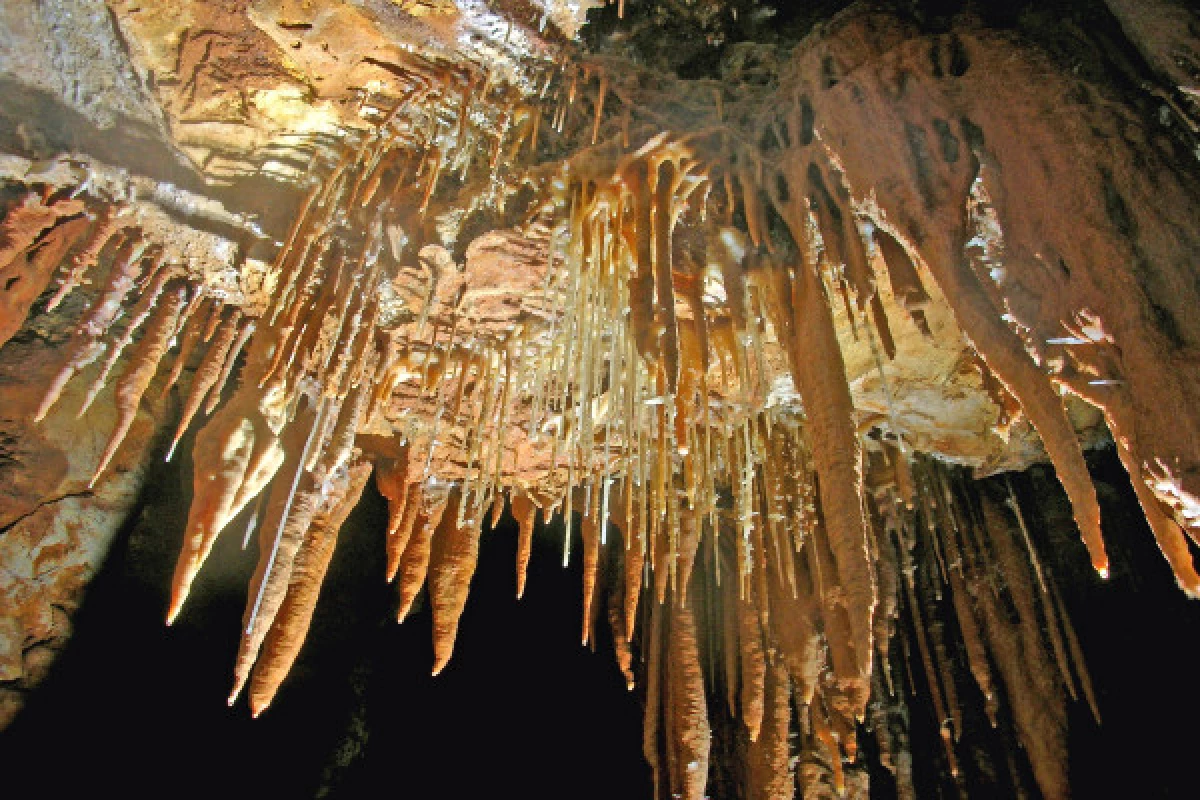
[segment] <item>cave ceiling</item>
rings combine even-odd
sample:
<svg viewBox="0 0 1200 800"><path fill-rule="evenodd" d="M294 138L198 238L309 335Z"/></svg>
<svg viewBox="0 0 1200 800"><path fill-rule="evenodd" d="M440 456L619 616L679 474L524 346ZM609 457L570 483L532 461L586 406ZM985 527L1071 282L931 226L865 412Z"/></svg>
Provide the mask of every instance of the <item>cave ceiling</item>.
<svg viewBox="0 0 1200 800"><path fill-rule="evenodd" d="M509 511L520 524L524 560L537 515L564 519L564 559L584 559L584 643L602 619L612 624L623 671L647 695L646 754L664 793L702 798L716 725L707 718L705 687L723 685L746 726L744 779L755 797L792 796L786 784L865 793L854 730L890 673L896 616L921 614L913 560L932 553L958 616L963 662L986 697L1002 681L1017 706L1043 678L1058 695L1091 696L1069 626L1032 553L1020 554L1021 510L979 500L967 480L1048 461L1058 474L1097 580L1111 570L1084 450L1114 446L1182 592L1200 594L1191 548L1200 520L1200 388L1196 365L1197 75L1195 15L1184 3L1084 2L1055 4L484 0L45 0L0 7L1 344L6 479L0 596L8 607L0 681L23 681L23 652L56 635L51 597L78 597L154 461L186 452L196 478L166 620L176 620L218 534L259 539L230 704L246 687L255 716L271 703L301 645L340 528L371 478L389 503L388 564L403 620L424 585L433 611L435 674L449 662L485 522ZM999 606L978 598L994 564L1003 564L1015 605L1059 632L1020 678ZM1061 796L1061 706L1011 712L1042 794ZM943 678L943 734L950 764L961 724ZM793 710L800 720L802 767L788 757ZM920 647L930 676L949 669L946 654ZM716 678L711 661L716 639L731 654Z"/></svg>

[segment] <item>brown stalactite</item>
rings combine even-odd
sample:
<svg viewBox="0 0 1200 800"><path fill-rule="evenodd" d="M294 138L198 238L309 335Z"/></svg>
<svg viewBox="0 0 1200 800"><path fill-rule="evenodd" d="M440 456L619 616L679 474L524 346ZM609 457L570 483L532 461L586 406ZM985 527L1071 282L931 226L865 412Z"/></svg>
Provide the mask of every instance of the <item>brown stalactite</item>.
<svg viewBox="0 0 1200 800"><path fill-rule="evenodd" d="M122 218L123 209L116 205L107 205L102 208L97 217L95 226L88 239L80 249L71 259L67 269L67 274L60 280L60 287L47 304L47 311L53 311L72 290L79 285L87 271L96 265L104 248L115 236L128 227Z"/></svg>
<svg viewBox="0 0 1200 800"><path fill-rule="evenodd" d="M387 534L390 538L395 535L400 526L405 511L411 465L409 448L405 447L397 458L383 458L376 462L375 475L377 489L388 502L388 519Z"/></svg>
<svg viewBox="0 0 1200 800"><path fill-rule="evenodd" d="M645 676L646 695L643 718L643 754L652 769L655 800L662 800L664 782L668 782L668 792L670 791L669 778L660 759L660 718L664 706L662 685L664 672L663 655L664 624L662 618L669 610L661 603L650 603L648 612L649 618L647 650L645 661Z"/></svg>
<svg viewBox="0 0 1200 800"><path fill-rule="evenodd" d="M226 354L220 372L209 393L204 411L206 415L211 415L216 409L221 399L226 384L229 378L235 363L242 349L253 334L256 328L255 322L251 320L244 321Z"/></svg>
<svg viewBox="0 0 1200 800"><path fill-rule="evenodd" d="M869 676L872 652L870 624L876 600L866 546L867 528L862 509L862 473L860 448L853 421L853 405L826 295L813 266L800 265L792 293L798 340L803 341L816 353L814 357L806 355L794 359L792 368L808 417L806 429L820 481L819 488L822 509L844 594L858 662L859 677L865 682Z"/></svg>
<svg viewBox="0 0 1200 800"><path fill-rule="evenodd" d="M0 233L0 242L8 242L8 246L0 244L0 308L0 346L4 345L18 332L28 316L34 303L50 283L53 274L67 253L87 231L90 222L81 215L58 222L47 230L43 228L38 234L41 238L19 247L28 237L29 231L22 233ZM9 220L16 212L10 210L3 223L7 227L23 227L24 222ZM55 220L61 208L56 205L52 207ZM32 227L39 228L46 219L41 218Z"/></svg>
<svg viewBox="0 0 1200 800"><path fill-rule="evenodd" d="M628 690L632 691L636 684L633 669L633 653L625 632L627 628L624 616L624 584L622 580L609 580L610 585L607 595L607 615L612 636L613 646L617 661ZM618 556L610 561L620 561L622 557Z"/></svg>
<svg viewBox="0 0 1200 800"><path fill-rule="evenodd" d="M394 520L396 526L393 531L390 527L387 542L387 560L386 577L389 583L394 580L399 570L402 558L420 517L424 494L421 483L415 481L407 484L404 494L403 514Z"/></svg>
<svg viewBox="0 0 1200 800"><path fill-rule="evenodd" d="M171 369L164 381L162 396L165 397L178 380L196 348L200 345L207 325L207 319L212 317L214 310L219 308L219 304L211 298L204 298L202 302L208 310L208 315L201 315L198 308L193 310L182 330L182 340ZM202 295L198 291L197 298Z"/></svg>
<svg viewBox="0 0 1200 800"><path fill-rule="evenodd" d="M698 650L694 618L690 606L671 602L667 674L668 751L673 768L671 778L672 795L687 800L703 800L705 793L711 744L703 677Z"/></svg>
<svg viewBox="0 0 1200 800"><path fill-rule="evenodd" d="M91 405L97 395L106 385L108 376L127 346L132 342L133 336L150 315L169 276L166 272L161 272L149 287L143 288L141 296L129 314L130 319L120 339L108 348L108 354L98 376L94 380L86 395L77 416L82 416ZM173 328L165 341L169 343L174 334ZM177 316L181 309L176 309Z"/></svg>
<svg viewBox="0 0 1200 800"><path fill-rule="evenodd" d="M645 521L642 514L640 505L634 502L634 492L631 482L625 490L622 496L627 508L626 518L628 522L623 532L625 548L624 568L625 638L631 642L634 637L639 604L643 583L643 569L645 565L646 541Z"/></svg>
<svg viewBox="0 0 1200 800"><path fill-rule="evenodd" d="M759 737L747 748L747 800L789 800L795 796L796 778L792 767L790 742L792 711L791 705L792 689L787 669L778 661L766 668L764 688L765 711Z"/></svg>
<svg viewBox="0 0 1200 800"><path fill-rule="evenodd" d="M960 793L973 772L998 773L971 737L1015 732L1021 746L1005 752L1015 790L1029 789L1025 758L1043 797L1067 796L1067 698L1099 708L1074 627L1020 517L1016 529L992 490L946 462L1003 471L1049 454L1096 570L1107 576L1098 502L1074 425L1094 436L1101 410L1151 529L1183 592L1200 597L1200 578L1187 537L1200 541L1194 348L1193 193L1167 150L1192 104L1185 86L1163 106L1182 118L1149 130L1131 100L1045 59L1019 26L1001 36L976 18L955 18L937 35L875 6L849 9L767 65L730 60L720 81L690 81L583 49L550 63L538 98L500 69L455 66L411 52L352 103L330 91L329 118L357 109L305 174L285 179L292 221L222 211L193 226L183 208L166 215L150 180L42 184L40 163L14 173L0 232L0 341L63 343L35 419L44 418L80 371L88 371L82 411L112 402L117 423L91 479L93 485L120 451L163 357L182 338L162 396L195 364L168 461L203 407L191 454L194 488L167 615L173 622L221 530L260 494L259 561L249 589L230 702L248 682L251 713L267 708L299 653L341 528L372 472L388 505L386 578L398 581L400 621L427 585L433 621L434 675L448 664L478 558L484 514L497 526L508 498L517 527L516 593L524 595L536 514L564 506L568 561L574 511L582 511L582 641L595 647L599 616L606 613L624 681L645 687L643 746L658 797L794 797L867 797L858 723L866 722L902 797L914 796L913 756L945 762ZM909 753L910 711L932 715L946 753ZM244 224L244 237L215 246L202 237ZM297 33L295 72L307 71L307 33ZM994 732L969 730L979 716L973 678ZM42 314L38 301L58 268L62 275ZM1011 86L1046 81L1026 103ZM1096 408L1064 404L1060 388ZM554 129L537 143L542 113Z"/></svg>
<svg viewBox="0 0 1200 800"><path fill-rule="evenodd" d="M439 526L432 539L428 572L428 587L433 619L433 644L434 656L433 675L438 675L450 660L460 618L467 599L470 583L477 563L482 520L468 520L465 524ZM456 497L450 499L443 517L446 522L457 517L457 506L463 499Z"/></svg>
<svg viewBox="0 0 1200 800"><path fill-rule="evenodd" d="M299 418L286 430L282 448L284 456L277 470L282 479L272 483L259 533L259 558L249 585L229 702L233 703L248 679L266 636L285 598L296 554L324 500L324 486L303 468L307 452L322 421L322 409L318 408L310 423L306 416Z"/></svg>
<svg viewBox="0 0 1200 800"><path fill-rule="evenodd" d="M306 637L324 578L333 555L339 533L346 519L357 504L373 470L369 463L361 462L352 465L315 516L296 555L285 597L266 637L251 676L248 695L252 715L257 717L269 706L295 660Z"/></svg>
<svg viewBox="0 0 1200 800"><path fill-rule="evenodd" d="M114 404L118 414L116 424L89 483L90 489L109 464L133 423L143 396L173 338L179 315L186 301L186 294L183 287L179 286L167 292L137 346L130 354L127 366L116 385Z"/></svg>
<svg viewBox="0 0 1200 800"><path fill-rule="evenodd" d="M513 515L517 521L519 527L516 570L516 591L518 599L524 596L528 566L531 553L535 518L537 507L525 491L517 491L511 495L510 501Z"/></svg>
<svg viewBox="0 0 1200 800"><path fill-rule="evenodd" d="M170 461L179 442L220 376L224 363L238 333L238 317L236 313L223 323L193 376L188 395L185 401L180 422L176 429L167 457Z"/></svg>
<svg viewBox="0 0 1200 800"><path fill-rule="evenodd" d="M45 232L59 224L60 220L80 214L86 209L82 201L71 198L63 198L51 204L46 204L36 191L24 195L20 202L6 209L3 219L0 223L0 270L7 270L18 257L27 253Z"/></svg>
<svg viewBox="0 0 1200 800"><path fill-rule="evenodd" d="M751 601L746 600L737 602L738 635L740 658L741 691L738 706L750 739L753 743L758 740L764 717L766 663L758 612Z"/></svg>
<svg viewBox="0 0 1200 800"><path fill-rule="evenodd" d="M34 420L40 422L57 401L66 385L74 375L97 359L106 348L101 340L120 313L122 303L139 276L141 256L146 246L143 240L135 238L124 245L114 258L105 287L74 330L66 347L67 355L60 370L52 381L48 390L34 415Z"/></svg>
<svg viewBox="0 0 1200 800"><path fill-rule="evenodd" d="M412 535L403 553L399 567L399 603L396 621L401 622L405 619L426 579L429 563L433 538L444 525L449 529L457 526L458 509L463 497L444 489L433 489L421 495Z"/></svg>

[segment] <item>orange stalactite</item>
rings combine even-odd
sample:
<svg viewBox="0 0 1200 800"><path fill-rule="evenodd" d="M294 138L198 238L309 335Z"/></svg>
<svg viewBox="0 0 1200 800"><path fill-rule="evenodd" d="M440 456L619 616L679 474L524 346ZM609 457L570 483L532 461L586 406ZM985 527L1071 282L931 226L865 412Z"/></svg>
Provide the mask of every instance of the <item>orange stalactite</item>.
<svg viewBox="0 0 1200 800"><path fill-rule="evenodd" d="M97 217L95 226L84 245L71 259L65 276L61 279L59 288L46 305L47 311L53 311L71 291L79 285L87 271L96 265L104 248L113 237L130 227L131 223L124 218L124 207L116 205L107 205L102 208Z"/></svg>
<svg viewBox="0 0 1200 800"><path fill-rule="evenodd" d="M130 319L120 339L108 349L108 355L98 375L94 380L86 395L77 416L83 415L106 384L108 376L125 349L131 343L135 333L150 315L170 275L161 271L153 284L146 288L130 313ZM168 344L174 335L174 330L170 330L167 339Z"/></svg>
<svg viewBox="0 0 1200 800"><path fill-rule="evenodd" d="M813 703L808 706L810 724L809 728L828 754L829 763L835 791L839 797L845 796L845 776L841 752L830 725L830 721L827 715L822 697L818 696Z"/></svg>
<svg viewBox="0 0 1200 800"><path fill-rule="evenodd" d="M655 273L653 238L654 214L654 200L653 185L649 173L650 165L643 159L630 164L620 176L632 198L634 213L626 217L621 233L634 260L634 272L627 278L628 296L631 310L630 329L635 339L637 351L643 358L654 359L659 351L655 322L654 295Z"/></svg>
<svg viewBox="0 0 1200 800"><path fill-rule="evenodd" d="M72 217L58 222L48 229L41 227L49 219L37 214L38 219L13 222L8 219L18 212L11 209L4 221L5 231L0 231L0 295L0 346L4 345L20 330L36 300L47 288L55 271L71 248L85 235L90 223L85 216ZM50 220L66 209L55 203L51 208ZM36 243L28 238L34 229L40 229ZM25 223L32 223L28 229L24 228Z"/></svg>
<svg viewBox="0 0 1200 800"><path fill-rule="evenodd" d="M624 583L620 580L611 580L607 598L607 615L612 636L613 645L618 665L626 684L627 689L631 691L635 688L636 683L633 671L633 655L629 641L626 636L626 623L624 617Z"/></svg>
<svg viewBox="0 0 1200 800"><path fill-rule="evenodd" d="M35 421L40 422L57 401L66 385L74 375L97 359L106 349L101 340L121 312L121 306L127 294L133 287L140 273L140 261L146 245L142 239L135 238L124 245L115 257L104 289L76 327L66 347L67 355L61 368L53 380L34 416Z"/></svg>
<svg viewBox="0 0 1200 800"><path fill-rule="evenodd" d="M462 525L440 525L432 538L428 575L429 596L433 619L433 640L434 662L432 673L436 677L451 659L460 618L466 602L470 584L477 563L482 520L470 520ZM456 494L449 502L443 520L448 523L457 517L457 506L463 500Z"/></svg>
<svg viewBox="0 0 1200 800"><path fill-rule="evenodd" d="M257 718L270 704L293 664L307 635L323 581L335 549L339 532L347 517L356 505L371 474L371 464L363 462L350 465L344 478L340 478L333 492L315 516L296 555L285 597L265 639L251 676L248 692L249 703L252 715Z"/></svg>
<svg viewBox="0 0 1200 800"><path fill-rule="evenodd" d="M411 468L410 451L406 446L397 458L384 458L375 463L375 476L376 486L379 492L388 501L388 519L387 534L389 538L395 535L403 518L410 481L409 477Z"/></svg>
<svg viewBox="0 0 1200 800"><path fill-rule="evenodd" d="M660 758L660 738L662 734L660 719L665 704L663 698L664 666L663 662L664 630L663 617L669 610L661 603L651 603L650 607L645 660L645 680L646 692L643 719L643 755L649 764L653 773L654 793L655 800L662 800L664 778L669 781Z"/></svg>
<svg viewBox="0 0 1200 800"><path fill-rule="evenodd" d="M27 192L19 203L7 209L0 223L0 270L7 269L21 254L27 254L33 245L49 230L57 226L61 220L81 214L86 209L83 201L72 198L63 198L47 205L36 191ZM103 219L115 209L107 205L101 213Z"/></svg>
<svg viewBox="0 0 1200 800"><path fill-rule="evenodd" d="M259 536L259 560L249 586L229 703L233 704L245 685L267 635L286 596L296 555L316 515L324 502L324 486L315 481L310 473L303 472L295 483L280 481L272 486ZM301 470L303 459L299 457L293 462L289 455L280 472L286 478Z"/></svg>
<svg viewBox="0 0 1200 800"><path fill-rule="evenodd" d="M867 524L863 513L861 449L853 418L853 407L828 298L813 264L802 263L797 267L790 305L795 316L795 346L802 342L809 351L792 357L792 370L808 416L806 432L819 480L819 493L828 535L849 618L859 677L865 684L870 674L872 656L871 621L877 597L867 549ZM804 241L802 228L792 223L792 235Z"/></svg>
<svg viewBox="0 0 1200 800"><path fill-rule="evenodd" d="M399 582L398 586L399 602L396 621L403 622L425 581L428 570L433 538L444 526L449 530L458 526L458 509L463 499L459 493L439 488L425 492L421 497L412 535L404 549L399 568Z"/></svg>
<svg viewBox="0 0 1200 800"><path fill-rule="evenodd" d="M518 600L523 596L526 584L527 571L531 552L535 518L537 507L527 493L522 490L518 490L511 495L510 502L513 516L517 521L519 526L516 570L516 592Z"/></svg>
<svg viewBox="0 0 1200 800"><path fill-rule="evenodd" d="M758 612L753 603L748 599L737 601L738 641L740 657L741 690L739 704L742 721L746 726L751 742L757 741L761 730L764 712L764 694L766 663Z"/></svg>
<svg viewBox="0 0 1200 800"><path fill-rule="evenodd" d="M679 336L672 266L673 260L672 234L675 224L675 197L677 176L675 166L670 160L660 163L649 161L650 179L653 192L654 281L658 305L655 315L655 327L659 332L659 346L662 356L661 365L666 377L666 393L673 398L679 394L680 366Z"/></svg>
<svg viewBox="0 0 1200 800"><path fill-rule="evenodd" d="M792 712L791 707L792 688L787 669L778 660L766 668L764 691L764 713L759 737L753 740L747 751L747 800L789 800L795 796L796 780L792 766L790 741Z"/></svg>
<svg viewBox="0 0 1200 800"><path fill-rule="evenodd" d="M396 526L394 530L389 527L389 535L387 541L387 559L386 578L388 582L393 582L400 568L401 561L418 523L424 500L422 484L417 480L407 484L403 508L403 515L393 520Z"/></svg>
<svg viewBox="0 0 1200 800"><path fill-rule="evenodd" d="M258 395L243 386L236 397L219 410L197 434L193 445L194 487L182 549L175 570L167 619L169 625L180 611L195 578L219 534L239 511L264 488L285 461L287 453L302 446L295 439L300 426L292 426L289 438L282 443L272 432L260 412Z"/></svg>
<svg viewBox="0 0 1200 800"><path fill-rule="evenodd" d="M227 356L239 331L238 321L240 315L236 312L223 323L193 376L188 395L185 401L179 424L174 435L166 459L170 461L178 444L209 393L218 380Z"/></svg>
<svg viewBox="0 0 1200 800"><path fill-rule="evenodd" d="M701 523L699 514L693 509L678 507L677 513L679 529L677 563L678 585L677 595L680 603L686 603L700 540Z"/></svg>
<svg viewBox="0 0 1200 800"><path fill-rule="evenodd" d="M711 730L708 718L704 678L699 655L695 620L690 605L673 603L663 611L670 616L666 679L667 737L667 750L672 796L687 800L703 800L708 777L711 742Z"/></svg>
<svg viewBox="0 0 1200 800"><path fill-rule="evenodd" d="M116 384L114 405L117 411L116 424L88 486L92 488L115 454L132 425L144 394L173 338L179 314L185 304L186 294L184 287L179 286L169 291L149 323L143 336L129 358L127 367Z"/></svg>
<svg viewBox="0 0 1200 800"><path fill-rule="evenodd" d="M633 641L638 615L639 599L642 593L643 573L645 562L646 546L644 522L640 504L635 502L633 483L631 478L622 493L622 499L626 509L626 529L622 530L625 547L624 564L624 602L625 638L629 641Z"/></svg>
<svg viewBox="0 0 1200 800"><path fill-rule="evenodd" d="M246 343L256 330L256 324L254 320L244 320L235 339L229 348L218 376L209 393L204 411L206 415L211 415L216 409L222 397L223 392L237 359Z"/></svg>
<svg viewBox="0 0 1200 800"><path fill-rule="evenodd" d="M199 345L207 324L207 319L203 319L199 308L195 308L188 317L182 330L176 333L182 333L181 343L171 369L163 383L162 397L165 397L177 382L192 354ZM210 317L212 310L219 307L215 300L209 298L199 299L202 293L198 292L196 296L197 300L208 307Z"/></svg>

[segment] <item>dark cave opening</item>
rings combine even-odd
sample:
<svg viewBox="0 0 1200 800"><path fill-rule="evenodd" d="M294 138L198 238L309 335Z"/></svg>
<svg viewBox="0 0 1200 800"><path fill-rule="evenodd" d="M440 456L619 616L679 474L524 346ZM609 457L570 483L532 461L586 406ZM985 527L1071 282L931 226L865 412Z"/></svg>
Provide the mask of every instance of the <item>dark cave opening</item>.
<svg viewBox="0 0 1200 800"><path fill-rule="evenodd" d="M190 493L181 489L186 463L162 468L144 492L141 512L119 538L75 619L75 633L44 684L0 740L0 762L11 786L63 796L108 789L129 796L183 796L362 797L393 789L401 796L430 796L423 788L438 785L440 797L530 796L639 797L651 784L640 746L641 710L615 666L607 626L601 626L596 654L579 645L581 565L561 566L561 526L536 534L525 599L515 600L516 525L509 514L482 538L480 563L461 625L454 659L439 677L431 677L430 615L424 599L403 625L395 624L395 589L383 582L386 505L372 484L343 530L305 647L274 705L255 721L243 702L228 709L225 699L255 545L240 553L240 535L220 541L188 607L171 629L162 625L167 588ZM244 516L230 526L244 531Z"/></svg>
<svg viewBox="0 0 1200 800"><path fill-rule="evenodd" d="M402 796L427 796L423 787L439 785L438 796L460 798L517 794L529 797L649 797L650 773L641 753L639 696L624 689L606 625L600 625L596 653L578 645L581 564L561 568L561 523L537 529L525 600L514 599L516 524L507 511L499 526L483 535L479 564L450 666L437 678L430 677L430 618L425 601L403 626L394 623L395 591L382 581L386 504L371 485L343 530L307 643L273 707L254 721L242 703L230 709L223 703L252 559L232 536L221 540L191 604L172 629L161 624L168 580L188 494L186 462L161 469L143 494L141 512L122 534L77 615L75 633L45 682L0 740L0 758L11 785L61 796L105 789L136 797L163 794L350 798L393 789ZM1100 494L1115 572L1107 583L1092 577L1064 497L1050 468L1038 467L1011 477L1044 565L1058 577L1096 688L1104 725L1096 727L1083 701L1068 704L1070 777L1074 796L1188 797L1190 770L1188 738L1163 734L1173 722L1200 715L1200 700L1184 692L1165 701L1168 687L1187 685L1200 631L1200 612L1175 589L1113 452L1091 452L1089 463ZM925 797L955 797L918 666L910 664L918 685L910 723L916 784ZM997 739L982 717L970 721L963 741L963 775L978 796L1012 796L1012 778L987 772L1004 764L1002 747L1019 747L1011 731ZM870 796L892 797L888 774L875 768ZM968 708L979 690L964 682L958 687ZM1002 477L984 481L983 491L1001 493Z"/></svg>

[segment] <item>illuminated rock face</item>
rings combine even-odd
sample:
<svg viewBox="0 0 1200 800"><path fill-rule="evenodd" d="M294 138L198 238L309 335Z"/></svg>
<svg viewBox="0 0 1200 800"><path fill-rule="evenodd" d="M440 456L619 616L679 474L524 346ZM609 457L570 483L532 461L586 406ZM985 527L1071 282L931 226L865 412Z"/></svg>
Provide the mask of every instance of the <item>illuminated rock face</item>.
<svg viewBox="0 0 1200 800"><path fill-rule="evenodd" d="M115 78L81 95L58 88L50 64L2 64L5 76L103 129L119 116L143 119L171 165L131 162L128 139L72 153L15 119L0 162L5 214L0 231L5 498L0 630L1 721L17 711L67 632L71 610L156 459L188 453L195 486L170 595L168 623L188 612L187 594L219 535L258 537L230 704L246 689L256 717L272 702L303 642L340 529L372 476L388 503L387 579L397 581L400 621L426 588L434 621L433 673L450 660L484 530L508 508L519 522L518 593L523 590L534 517L562 513L565 559L582 558L585 645L606 619L629 686L645 693L644 749L658 797L699 798L733 782L740 797L866 795L859 739L865 720L899 792L912 796L905 725L895 723L917 666L957 778L964 705L957 689L969 675L994 726L999 718L1020 742L1037 790L1049 798L1067 795L1065 741L1068 702L1097 708L1086 666L1053 576L1041 567L1014 495L1006 508L967 479L963 466L986 472L1052 462L1097 575L1109 572L1098 501L1082 453L1110 432L1162 553L1189 596L1200 592L1188 538L1197 539L1195 90L1187 39L1163 39L1153 20L1123 2L1089 10L1105 22L1094 37L1032 17L1009 27L853 6L785 42L728 44L717 81L655 73L618 54L621 37L574 48L570 4L240 2L83 4L90 36L64 34L61 4L2 11L15 42L48 35L60 69L83 75L81 36ZM1094 44L1127 28L1122 60L1095 57ZM701 20L711 39L730 35L733 16ZM628 8L637 36L655 14ZM599 10L596 30L628 9ZM732 4L761 22L769 9Z"/></svg>

